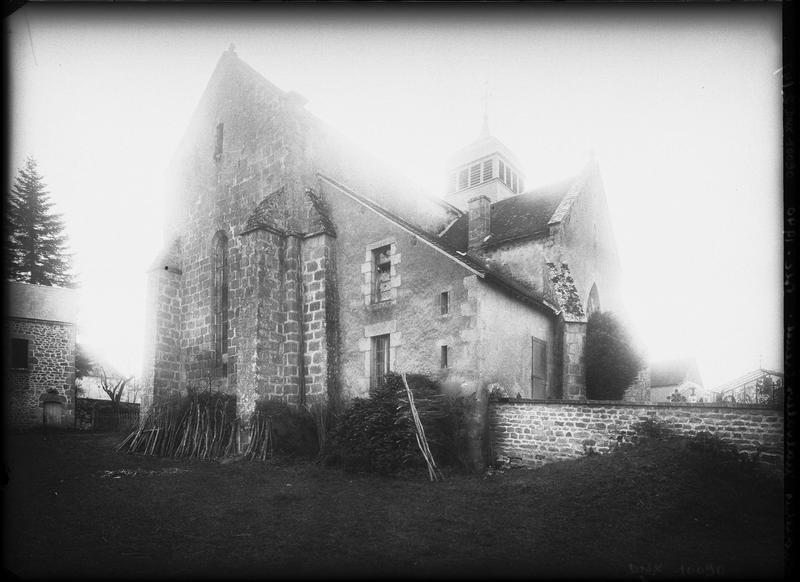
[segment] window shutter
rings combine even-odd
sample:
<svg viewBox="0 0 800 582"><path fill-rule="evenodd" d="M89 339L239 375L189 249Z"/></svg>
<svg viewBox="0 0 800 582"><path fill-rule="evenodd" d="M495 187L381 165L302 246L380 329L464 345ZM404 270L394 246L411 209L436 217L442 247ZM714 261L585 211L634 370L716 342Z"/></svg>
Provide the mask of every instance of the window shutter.
<svg viewBox="0 0 800 582"><path fill-rule="evenodd" d="M459 178L458 189L464 189L468 187L468 170L464 168L459 174Z"/></svg>
<svg viewBox="0 0 800 582"><path fill-rule="evenodd" d="M476 164L470 167L470 186L473 186L479 183L481 178L481 164Z"/></svg>
<svg viewBox="0 0 800 582"><path fill-rule="evenodd" d="M547 346L546 342L534 337L532 342L531 388L533 398L545 398L546 394L547 362Z"/></svg>
<svg viewBox="0 0 800 582"><path fill-rule="evenodd" d="M489 181L492 177L492 169L493 171L492 163L491 159L483 162L483 181Z"/></svg>

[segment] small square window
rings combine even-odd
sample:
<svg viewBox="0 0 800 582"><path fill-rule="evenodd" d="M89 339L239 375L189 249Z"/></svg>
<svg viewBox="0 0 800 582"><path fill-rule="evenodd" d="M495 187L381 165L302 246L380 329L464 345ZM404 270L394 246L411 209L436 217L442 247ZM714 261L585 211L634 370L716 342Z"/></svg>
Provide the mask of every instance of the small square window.
<svg viewBox="0 0 800 582"><path fill-rule="evenodd" d="M440 293L440 315L445 315L449 314L449 292L445 291Z"/></svg>
<svg viewBox="0 0 800 582"><path fill-rule="evenodd" d="M11 368L16 369L29 369L29 340L20 338L11 338Z"/></svg>
<svg viewBox="0 0 800 582"><path fill-rule="evenodd" d="M442 345L440 349L440 368L444 369L448 368L448 348L446 345Z"/></svg>

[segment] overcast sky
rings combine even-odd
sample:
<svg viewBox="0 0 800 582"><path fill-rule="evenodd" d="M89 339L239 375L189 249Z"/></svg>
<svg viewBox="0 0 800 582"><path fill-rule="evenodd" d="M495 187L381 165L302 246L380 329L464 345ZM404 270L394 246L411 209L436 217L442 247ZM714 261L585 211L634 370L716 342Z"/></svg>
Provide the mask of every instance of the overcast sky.
<svg viewBox="0 0 800 582"><path fill-rule="evenodd" d="M437 195L442 195L447 156L476 138L481 126L483 85L488 82L490 129L521 158L530 188L573 175L594 150L603 175L623 271L628 317L651 360L695 355L707 388L760 366L782 369L782 194L780 5L642 6L531 8L505 12L487 7L430 11L418 5L389 11L374 4L368 11L285 11L239 6L206 10L107 5L78 9L33 3L4 20L11 60L11 176L29 154L37 159L57 208L64 213L81 281L81 339L107 355L119 368L134 370L139 364L143 334L145 270L161 246L163 184L166 167L221 53L233 42L240 57L280 88L299 92L309 100L306 108Z"/></svg>

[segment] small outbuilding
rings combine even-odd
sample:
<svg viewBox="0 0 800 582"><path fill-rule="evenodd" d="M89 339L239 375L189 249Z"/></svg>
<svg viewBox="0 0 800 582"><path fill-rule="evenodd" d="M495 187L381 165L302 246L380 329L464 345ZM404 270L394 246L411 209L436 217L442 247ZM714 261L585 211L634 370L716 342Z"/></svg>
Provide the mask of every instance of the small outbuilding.
<svg viewBox="0 0 800 582"><path fill-rule="evenodd" d="M4 341L6 398L5 405L7 426L30 426L41 424L46 416L49 424L71 424L74 412L74 386L76 339L77 302L75 290L8 281Z"/></svg>

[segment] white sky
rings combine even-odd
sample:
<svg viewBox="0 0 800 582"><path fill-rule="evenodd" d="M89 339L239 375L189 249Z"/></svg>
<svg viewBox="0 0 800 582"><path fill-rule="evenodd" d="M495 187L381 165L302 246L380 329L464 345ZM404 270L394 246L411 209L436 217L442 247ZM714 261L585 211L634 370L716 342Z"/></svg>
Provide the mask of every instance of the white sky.
<svg viewBox="0 0 800 582"><path fill-rule="evenodd" d="M442 192L446 158L476 138L481 125L483 82L489 83L491 131L522 159L529 188L566 177L581 167L591 149L601 165L624 274L628 315L651 360L695 355L707 389L760 365L782 370L782 195L780 6L617 6L525 9L504 15L485 8L427 11L406 5L407 19L372 6L373 20L353 10L288 14L252 7L157 10L151 6L92 5L88 9L30 4L4 21L11 57L11 177L29 154L36 158L58 209L64 213L83 287L80 337L122 369L134 371L139 365L143 335L145 271L160 247L164 171L221 53L233 42L240 57L279 87L305 95L309 110L437 194Z"/></svg>

